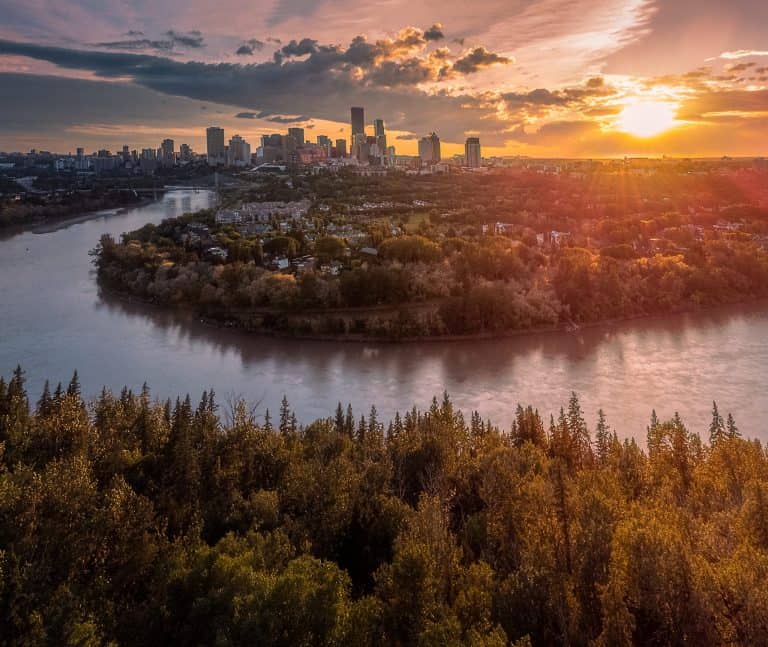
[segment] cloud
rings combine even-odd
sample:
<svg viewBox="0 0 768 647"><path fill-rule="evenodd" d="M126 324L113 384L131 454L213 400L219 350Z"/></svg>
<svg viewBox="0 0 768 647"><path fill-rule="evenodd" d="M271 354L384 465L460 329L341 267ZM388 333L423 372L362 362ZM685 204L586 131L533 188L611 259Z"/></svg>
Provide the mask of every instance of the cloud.
<svg viewBox="0 0 768 647"><path fill-rule="evenodd" d="M204 47L204 39L201 32L197 30L193 30L186 33L177 32L173 30L168 30L165 35L173 42L178 45L191 48L199 48Z"/></svg>
<svg viewBox="0 0 768 647"><path fill-rule="evenodd" d="M0 40L0 53L30 57L73 70L84 70L106 79L129 78L138 84L166 94L213 102L226 102L241 109L269 112L276 123L285 123L284 113L347 122L349 105L363 105L374 114L386 116L391 128L417 132L439 130L446 141L462 141L464 130L476 130L498 142L505 129L494 104L470 94L427 91L419 86L425 81L440 83L442 70L451 65L444 51L424 52L426 41L422 30L410 27L402 30L394 37L370 42L362 36L355 37L348 46L323 45L312 39L293 40L282 47L274 60L251 64L184 62L149 54L118 52L98 52ZM450 70L453 76L461 75L462 68L472 72L495 61L508 60L481 49L480 54L459 66L459 71Z"/></svg>
<svg viewBox="0 0 768 647"><path fill-rule="evenodd" d="M249 40L244 43L237 49L235 53L242 56L249 55L253 55L256 51L260 51L264 48L265 44L264 42L254 38Z"/></svg>
<svg viewBox="0 0 768 647"><path fill-rule="evenodd" d="M768 57L768 51L764 50L737 50L735 51L728 51L720 54L719 58L731 60L749 57ZM707 59L708 60L714 60L718 57Z"/></svg>
<svg viewBox="0 0 768 647"><path fill-rule="evenodd" d="M268 111L261 111L257 112L246 111L235 114L235 117L242 119L256 119L265 120L269 122L283 124L288 124L302 122L309 120L311 118L305 115L296 116L276 115L275 113Z"/></svg>
<svg viewBox="0 0 768 647"><path fill-rule="evenodd" d="M424 31L424 36L425 40L430 41L437 41L441 40L445 37L444 34L442 25L439 23L435 23L428 29Z"/></svg>
<svg viewBox="0 0 768 647"><path fill-rule="evenodd" d="M304 38L299 41L292 40L281 49L282 54L287 57L298 57L314 53L317 51L317 40L308 38Z"/></svg>
<svg viewBox="0 0 768 647"><path fill-rule="evenodd" d="M469 74L477 72L482 68L494 65L511 63L512 59L489 51L484 47L480 46L469 51L454 63L452 70L462 74Z"/></svg>
<svg viewBox="0 0 768 647"><path fill-rule="evenodd" d="M677 114L678 119L693 121L713 121L723 114L737 115L743 118L751 113L768 113L768 90L757 90L753 91L738 89L730 90L710 90L698 94L684 101Z"/></svg>
<svg viewBox="0 0 768 647"><path fill-rule="evenodd" d="M95 47L119 50L134 51L154 50L161 52L170 52L176 47L196 49L205 47L204 38L200 31L196 30L184 33L171 30L166 31L162 39L155 39L145 38L143 32L131 30L125 35L135 37L127 40L109 41L94 43Z"/></svg>
<svg viewBox="0 0 768 647"><path fill-rule="evenodd" d="M569 87L553 90L539 88L526 92L510 92L501 94L501 99L505 104L507 111L512 115L520 118L540 115L544 112L556 109L580 109L584 111L596 107L592 104L597 100L603 100L616 94L617 90L605 82L602 77L592 77L580 86Z"/></svg>

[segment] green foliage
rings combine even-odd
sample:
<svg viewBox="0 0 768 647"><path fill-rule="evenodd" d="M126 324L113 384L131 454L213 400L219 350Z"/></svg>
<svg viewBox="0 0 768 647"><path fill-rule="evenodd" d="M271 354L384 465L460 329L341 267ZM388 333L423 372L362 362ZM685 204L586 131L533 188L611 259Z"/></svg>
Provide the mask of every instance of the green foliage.
<svg viewBox="0 0 768 647"><path fill-rule="evenodd" d="M438 260L442 255L440 247L426 237L418 235L407 235L399 237L386 239L380 244L379 248L382 255L386 258L396 260L402 263L425 262L433 262Z"/></svg>
<svg viewBox="0 0 768 647"><path fill-rule="evenodd" d="M298 244L295 238L284 236L277 236L266 241L263 247L265 252L274 255L281 255L291 258L295 257L298 251Z"/></svg>
<svg viewBox="0 0 768 647"><path fill-rule="evenodd" d="M712 444L706 445L679 420L650 420L647 453L632 441L620 442L600 411L594 437L575 393L547 430L535 408L519 406L508 434L473 414L468 424L446 395L423 412L412 409L385 426L374 407L361 418L339 404L334 416L300 427L286 397L274 427L268 415L261 425L244 401L233 402L221 418L214 393L204 393L196 408L189 400L152 401L146 387L138 394L104 392L92 402L84 403L76 374L67 388L46 386L32 412L20 367L0 387L0 604L2 644L143 645L167 644L272 645L453 645L457 646L759 644L767 642L765 578L768 574L768 460L761 444L740 439L732 415L725 423L715 409Z"/></svg>

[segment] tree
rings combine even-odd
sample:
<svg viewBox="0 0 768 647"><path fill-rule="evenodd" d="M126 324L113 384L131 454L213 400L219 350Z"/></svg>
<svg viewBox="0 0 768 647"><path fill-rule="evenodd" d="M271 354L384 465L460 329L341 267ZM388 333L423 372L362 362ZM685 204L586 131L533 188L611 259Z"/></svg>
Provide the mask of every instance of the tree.
<svg viewBox="0 0 768 647"><path fill-rule="evenodd" d="M607 424L605 415L603 409L598 409L598 422L596 428L596 455L598 462L601 466L605 465L607 461L610 447L610 432Z"/></svg>
<svg viewBox="0 0 768 647"><path fill-rule="evenodd" d="M295 238L284 236L277 236L266 241L263 246L264 252L277 256L287 256L288 258L292 258L296 256L298 252L298 244Z"/></svg>
<svg viewBox="0 0 768 647"><path fill-rule="evenodd" d="M710 446L714 446L726 438L726 429L724 421L718 410L716 402L713 401L712 420L709 429L709 436Z"/></svg>
<svg viewBox="0 0 768 647"><path fill-rule="evenodd" d="M334 236L326 236L317 239L315 243L315 252L321 260L326 261L338 259L342 257L346 249L346 245L342 239Z"/></svg>

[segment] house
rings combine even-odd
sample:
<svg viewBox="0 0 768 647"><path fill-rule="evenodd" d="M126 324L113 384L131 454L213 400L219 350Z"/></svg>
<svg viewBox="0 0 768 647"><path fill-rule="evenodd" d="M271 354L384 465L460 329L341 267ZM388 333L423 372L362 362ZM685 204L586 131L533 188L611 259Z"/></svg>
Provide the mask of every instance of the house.
<svg viewBox="0 0 768 647"><path fill-rule="evenodd" d="M242 216L239 210L222 210L216 213L215 220L216 224L224 225L239 224L242 220Z"/></svg>
<svg viewBox="0 0 768 647"><path fill-rule="evenodd" d="M571 232L560 232L554 230L550 232L550 242L554 245L560 246L565 242L571 238Z"/></svg>
<svg viewBox="0 0 768 647"><path fill-rule="evenodd" d="M228 257L228 251L219 247L215 246L206 249L205 254L210 257L218 259L224 261L226 261Z"/></svg>

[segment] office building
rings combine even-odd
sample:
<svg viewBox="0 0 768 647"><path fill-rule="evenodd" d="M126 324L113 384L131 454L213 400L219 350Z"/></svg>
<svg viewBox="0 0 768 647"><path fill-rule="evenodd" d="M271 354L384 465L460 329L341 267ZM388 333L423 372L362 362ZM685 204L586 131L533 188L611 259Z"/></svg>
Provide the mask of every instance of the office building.
<svg viewBox="0 0 768 647"><path fill-rule="evenodd" d="M369 152L368 138L366 137L365 133L357 133L353 135L350 154L354 158L361 162L368 162Z"/></svg>
<svg viewBox="0 0 768 647"><path fill-rule="evenodd" d="M180 161L187 162L192 161L192 151L191 147L187 144L181 144L180 146L179 157Z"/></svg>
<svg viewBox="0 0 768 647"><path fill-rule="evenodd" d="M347 143L345 139L336 139L335 144L336 157L347 157Z"/></svg>
<svg viewBox="0 0 768 647"><path fill-rule="evenodd" d="M433 132L428 136L421 139L418 146L419 156L423 164L436 164L441 160L440 141L438 136Z"/></svg>
<svg viewBox="0 0 768 647"><path fill-rule="evenodd" d="M288 136L293 138L295 143L295 147L300 147L304 146L305 142L305 133L304 128L295 127L288 129Z"/></svg>
<svg viewBox="0 0 768 647"><path fill-rule="evenodd" d="M378 156L383 159L387 149L387 142L383 119L374 119L373 126L374 124L374 134L376 141L376 145L380 153Z"/></svg>
<svg viewBox="0 0 768 647"><path fill-rule="evenodd" d="M465 148L465 166L471 168L479 168L482 164L480 141L478 137L470 137L466 139Z"/></svg>
<svg viewBox="0 0 768 647"><path fill-rule="evenodd" d="M216 126L211 126L206 131L208 163L212 165L223 164L225 160L225 150L224 129Z"/></svg>
<svg viewBox="0 0 768 647"><path fill-rule="evenodd" d="M351 107L351 129L352 139L353 141L356 134L364 134L365 130L364 107Z"/></svg>

